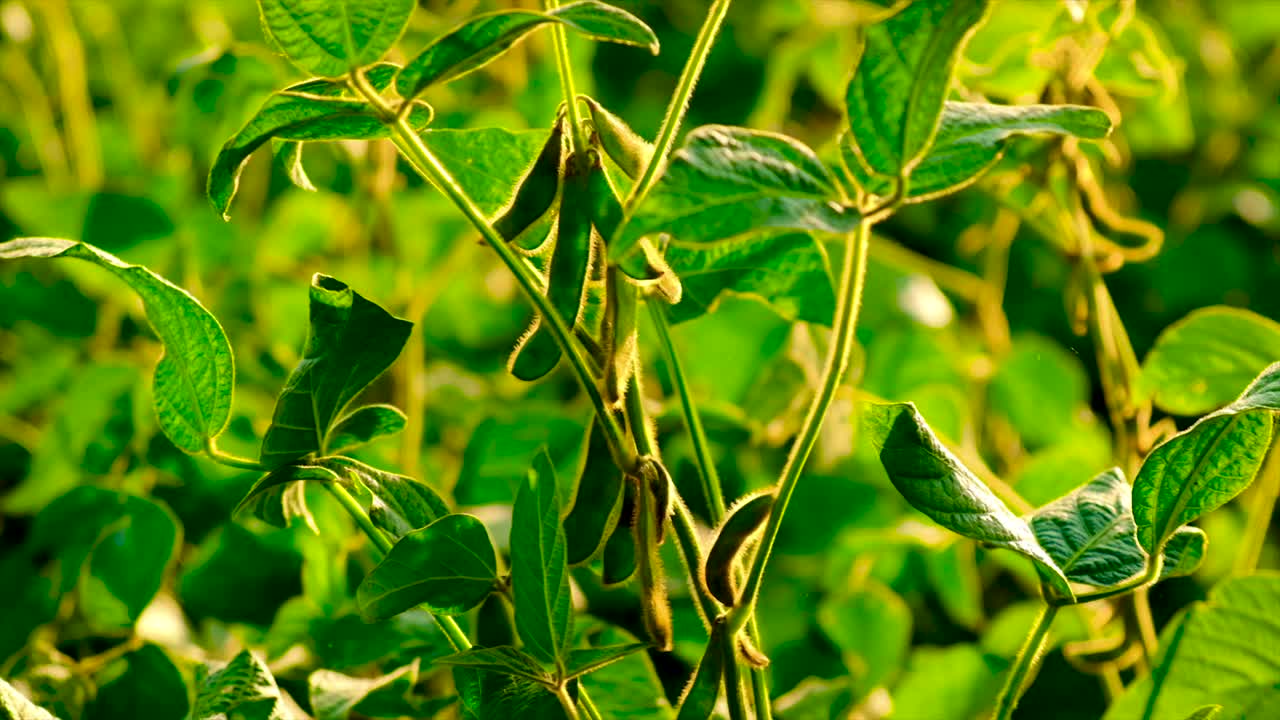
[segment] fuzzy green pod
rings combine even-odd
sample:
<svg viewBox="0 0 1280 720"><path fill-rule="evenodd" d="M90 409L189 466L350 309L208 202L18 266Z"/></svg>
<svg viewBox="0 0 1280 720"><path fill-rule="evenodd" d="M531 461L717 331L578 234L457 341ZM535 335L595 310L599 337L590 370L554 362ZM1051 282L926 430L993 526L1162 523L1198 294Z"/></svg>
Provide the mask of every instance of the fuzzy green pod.
<svg viewBox="0 0 1280 720"><path fill-rule="evenodd" d="M736 562L744 549L763 527L771 512L775 495L769 490L747 497L737 503L726 516L717 532L716 538L707 556L703 569L704 583L710 594L727 607L734 607L740 598L735 575Z"/></svg>
<svg viewBox="0 0 1280 720"><path fill-rule="evenodd" d="M712 717L721 689L726 657L726 650L729 645L727 638L727 626L722 622L718 622L712 629L704 654L680 698L676 720L708 720Z"/></svg>
<svg viewBox="0 0 1280 720"><path fill-rule="evenodd" d="M565 118L562 114L557 119L541 151L518 184L511 202L492 222L493 228L507 241L527 250L535 249L545 238L536 233L527 238L521 237L553 208L563 178Z"/></svg>
<svg viewBox="0 0 1280 720"><path fill-rule="evenodd" d="M611 184L602 168L589 179L589 191L592 203L593 224L607 248L623 221L623 208L616 190ZM657 267L649 262L648 252L634 252L627 255L617 266L629 276L637 280L650 282L661 280L663 273L663 267Z"/></svg>
<svg viewBox="0 0 1280 720"><path fill-rule="evenodd" d="M643 463L641 471L636 478L639 482L637 514L633 529L636 539L636 558L642 605L642 618L650 640L659 651L670 651L673 646L673 622L660 552L667 513L670 508L670 478L665 469L654 459Z"/></svg>
<svg viewBox="0 0 1280 720"><path fill-rule="evenodd" d="M621 119L607 110L593 99L587 96L579 96L587 106L601 146L609 157L625 174L634 179L639 177L652 156L653 146L642 139Z"/></svg>
<svg viewBox="0 0 1280 720"><path fill-rule="evenodd" d="M547 297L558 314L572 327L577 324L586 302L587 283L594 250L592 235L590 199L586 188L593 168L598 168L599 156L593 152L572 155L566 165L565 177L555 241L548 270ZM545 319L540 317L518 344L510 360L510 372L520 380L533 381L550 373L560 359L561 351Z"/></svg>

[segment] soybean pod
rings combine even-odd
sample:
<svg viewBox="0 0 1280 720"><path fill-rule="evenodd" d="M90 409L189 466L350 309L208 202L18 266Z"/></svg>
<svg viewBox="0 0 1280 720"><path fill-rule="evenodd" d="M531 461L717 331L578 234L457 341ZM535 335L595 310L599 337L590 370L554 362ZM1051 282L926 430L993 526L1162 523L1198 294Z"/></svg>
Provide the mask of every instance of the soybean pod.
<svg viewBox="0 0 1280 720"><path fill-rule="evenodd" d="M589 151L571 155L566 164L555 242L547 275L547 296L552 306L570 328L578 323L586 301L586 291L593 251L591 214L587 183L593 168L600 166L598 153ZM528 381L539 379L549 373L560 360L561 350L544 318L540 316L517 345L510 362L510 370L515 377Z"/></svg>
<svg viewBox="0 0 1280 720"><path fill-rule="evenodd" d="M604 151L625 174L634 179L639 177L652 156L653 147L641 138L621 119L609 112L593 99L587 96L579 96L587 106L597 135Z"/></svg>
<svg viewBox="0 0 1280 720"><path fill-rule="evenodd" d="M557 119L545 144L529 169L519 182L511 202L492 223L493 227L506 241L526 250L536 249L546 237L539 233L531 233L526 237L521 237L553 208L563 177L565 120L562 113Z"/></svg>
<svg viewBox="0 0 1280 720"><path fill-rule="evenodd" d="M653 291L672 304L679 302L681 294L681 287L678 279L662 257L646 238L640 241L640 251L627 254L617 265L627 276L637 281L642 288ZM602 167L589 181L592 203L593 223L606 247L611 243L623 221L623 208L617 191L611 184Z"/></svg>

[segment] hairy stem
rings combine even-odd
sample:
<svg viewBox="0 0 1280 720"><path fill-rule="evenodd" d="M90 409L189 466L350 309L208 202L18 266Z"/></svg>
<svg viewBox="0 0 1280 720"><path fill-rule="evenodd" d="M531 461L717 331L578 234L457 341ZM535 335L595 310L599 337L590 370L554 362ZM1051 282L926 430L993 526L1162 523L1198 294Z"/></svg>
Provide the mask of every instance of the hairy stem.
<svg viewBox="0 0 1280 720"><path fill-rule="evenodd" d="M640 177L632 188L623 205L627 214L637 207L656 183L670 153L687 109L689 101L730 5L730 0L714 0L702 25L670 101L654 144L653 152Z"/></svg>
<svg viewBox="0 0 1280 720"><path fill-rule="evenodd" d="M552 34L556 57L557 68L566 107L567 120L571 128L571 148L577 151L584 150L588 145L577 100L577 96L568 46L566 30L560 23L553 23ZM559 0L546 0L545 7L549 10L554 10L560 5Z"/></svg>
<svg viewBox="0 0 1280 720"><path fill-rule="evenodd" d="M840 285L829 348L820 385L791 449L777 485L776 499L765 528L760 545L753 559L742 594L742 603L732 612L730 629L736 634L754 615L762 580L788 504L818 436L820 428L850 361L856 325L864 283L871 223L864 217L857 230L846 237Z"/></svg>
<svg viewBox="0 0 1280 720"><path fill-rule="evenodd" d="M1233 569L1234 574L1240 576L1252 574L1257 568L1261 554L1267 538L1267 533L1280 491L1280 442L1273 442L1266 461L1254 485L1253 493L1248 503L1248 519Z"/></svg>
<svg viewBox="0 0 1280 720"><path fill-rule="evenodd" d="M578 712L577 705L570 695L566 686L562 684L555 688L555 694L568 720L578 720L580 716Z"/></svg>
<svg viewBox="0 0 1280 720"><path fill-rule="evenodd" d="M1018 653L1005 684L997 700L993 720L1010 720L1021 695L1046 643L1053 620L1057 614L1058 608L1048 605L1043 605L1032 629Z"/></svg>
<svg viewBox="0 0 1280 720"><path fill-rule="evenodd" d="M465 191L409 124L408 118L398 115L358 71L351 76L353 86L381 115L391 131L391 139L401 153L422 176L447 196L478 231L516 278L523 291L547 324L600 418L612 454L619 467L628 470L635 468L637 459L634 450L625 442L622 430L608 406L592 371L586 352L566 321L557 311L543 292L533 272L495 230Z"/></svg>

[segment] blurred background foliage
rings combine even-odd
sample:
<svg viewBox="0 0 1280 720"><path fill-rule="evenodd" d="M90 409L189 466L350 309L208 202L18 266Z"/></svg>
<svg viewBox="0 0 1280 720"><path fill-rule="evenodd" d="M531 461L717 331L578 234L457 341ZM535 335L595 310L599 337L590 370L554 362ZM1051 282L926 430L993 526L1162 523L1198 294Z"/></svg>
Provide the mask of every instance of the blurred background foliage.
<svg viewBox="0 0 1280 720"><path fill-rule="evenodd" d="M389 143L309 144L304 161L316 193L293 188L286 169L262 151L247 166L233 222L222 222L202 195L211 158L270 92L296 79L294 70L264 47L254 3L159 0L0 0L0 238L43 234L82 240L153 269L196 294L223 322L237 354L239 389L227 449L252 455L305 334L308 277L324 271L417 324L408 352L372 393L409 411L407 432L363 451L369 459L426 480L481 517L503 546L514 487L535 450L545 444L565 476L573 473L589 411L567 372L530 386L508 376L505 358L531 316L515 285L449 203L400 165ZM356 615L350 587L371 566L346 517L319 497L314 504L323 534L230 521L230 510L256 478L181 454L156 429L146 377L159 349L130 294L93 267L25 263L0 266L0 606L0 676L16 679L63 718L183 717L195 665L251 645L265 654L285 690L303 698L307 671L319 666L359 675L448 652L431 620L411 614L370 627ZM1280 17L1273 0L1145 0L1141 3L999 0L962 60L956 95L1012 102L1075 100L1098 105L1124 118L1116 134L1094 153L1111 209L1164 231L1164 250L1150 261L1127 264L1106 278L1140 358L1163 328L1197 308L1229 304L1280 320ZM861 389L877 397L915 400L932 424L1036 505L1058 496L1111 463L1110 432L1090 340L1075 329L1071 266L1025 192L1045 158L1043 144L1021 144L983 184L940 202L908 207L877 231L859 335ZM813 689L858 700L865 717L966 717L990 702L1034 611L1029 569L938 531L906 508L871 452L854 441L853 390L846 387L796 496L761 598L762 630L780 710ZM718 122L787 132L832 156L859 27L884 11L867 0L738 0L706 67L685 127ZM675 330L731 498L774 479L819 370L824 332L749 297L731 296ZM571 43L580 87L651 138L705 11L704 2L618 0L655 29L664 46L656 58L619 46ZM546 128L561 100L548 36L538 35L483 71L429 92L438 127ZM609 693L632 717L663 717L679 689L705 638L680 579L673 576L678 635L675 654L619 665L619 688L643 675L651 692ZM1022 717L1098 718L1107 700L1098 682L1054 650L1020 710ZM1214 545L1198 575L1160 585L1151 596L1161 622L1229 572L1244 513L1233 504L1204 520ZM685 498L705 518L690 449L663 360L650 350L644 360L663 450ZM604 590L589 569L575 574L586 612L639 634L638 601L631 588ZM411 50L473 13L500 6L487 0L423 0L401 47ZM1103 631L1109 617L1073 612L1056 626L1056 644ZM533 156L538 136L516 133L509 152ZM1280 562L1269 544L1262 566Z"/></svg>

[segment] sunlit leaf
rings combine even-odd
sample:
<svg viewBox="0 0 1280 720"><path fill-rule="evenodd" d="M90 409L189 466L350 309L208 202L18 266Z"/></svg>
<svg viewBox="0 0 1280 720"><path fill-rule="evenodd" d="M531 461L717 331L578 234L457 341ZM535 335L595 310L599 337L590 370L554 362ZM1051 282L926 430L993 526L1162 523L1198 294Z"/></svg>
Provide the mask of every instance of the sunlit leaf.
<svg viewBox="0 0 1280 720"><path fill-rule="evenodd" d="M329 453L339 453L366 444L378 438L398 433L405 427L406 417L402 411L390 405L367 405L352 410L336 422L331 432L329 440Z"/></svg>
<svg viewBox="0 0 1280 720"><path fill-rule="evenodd" d="M537 454L514 503L510 540L511 554L511 576L518 634L528 652L542 662L561 666L571 638L573 616L567 570L565 533L561 523L555 471L547 454L543 451Z"/></svg>
<svg viewBox="0 0 1280 720"><path fill-rule="evenodd" d="M272 42L296 65L307 72L323 76L335 77L376 62L396 43L416 5L415 0L259 0L263 26Z"/></svg>
<svg viewBox="0 0 1280 720"><path fill-rule="evenodd" d="M353 677L329 670L322 669L312 672L307 681L311 706L317 720L348 720L353 713L378 717L389 716L394 713L376 711L402 708L406 712L412 712L414 708L407 697L418 678L418 662L416 661L390 673L374 678Z"/></svg>
<svg viewBox="0 0 1280 720"><path fill-rule="evenodd" d="M58 720L52 714L34 704L30 700L2 678L0 678L0 720Z"/></svg>

